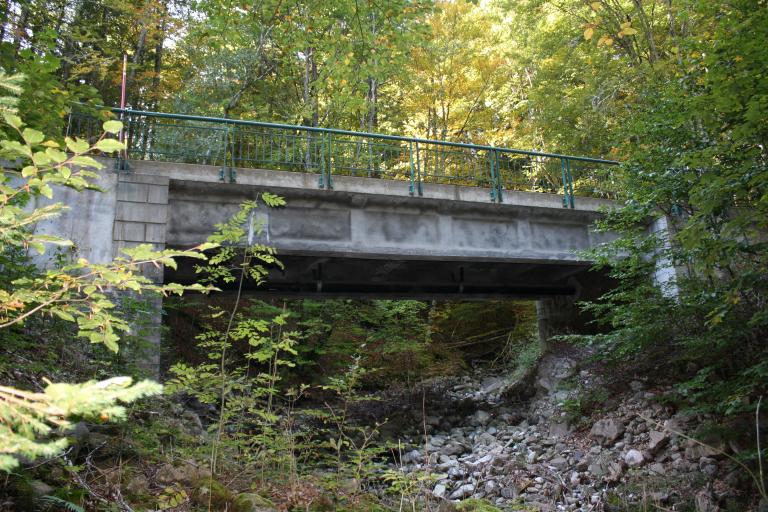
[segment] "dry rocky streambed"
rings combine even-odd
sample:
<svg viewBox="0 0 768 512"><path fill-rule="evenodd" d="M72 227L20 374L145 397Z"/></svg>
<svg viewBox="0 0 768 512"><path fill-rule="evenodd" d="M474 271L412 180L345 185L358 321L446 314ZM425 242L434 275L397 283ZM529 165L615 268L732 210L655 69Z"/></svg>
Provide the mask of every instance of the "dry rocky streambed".
<svg viewBox="0 0 768 512"><path fill-rule="evenodd" d="M444 386L447 402L461 403L465 414L426 415L423 419L425 435L415 436L394 467L407 474L417 472L432 475L427 493L437 500L486 499L501 509L559 511L641 510L694 510L698 512L745 509L737 504L737 487L743 487L746 474L725 457L724 452L738 449L715 441L716 446L699 443L688 437L706 418L678 413L660 399L665 389L653 389L639 381L633 381L623 393L605 397L603 407L579 411L579 396L602 389L600 379L586 370L578 369L573 359L551 355L546 357L531 380L535 394L531 400L512 402L506 397L510 384L501 378L477 373ZM468 401L476 405L475 411L466 411Z"/></svg>

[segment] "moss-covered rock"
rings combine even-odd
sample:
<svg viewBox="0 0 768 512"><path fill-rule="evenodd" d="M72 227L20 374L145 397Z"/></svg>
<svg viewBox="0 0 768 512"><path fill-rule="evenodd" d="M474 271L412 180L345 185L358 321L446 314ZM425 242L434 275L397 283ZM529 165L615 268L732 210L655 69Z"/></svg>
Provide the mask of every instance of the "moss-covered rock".
<svg viewBox="0 0 768 512"><path fill-rule="evenodd" d="M271 501L255 493L241 493L235 497L232 512L274 512L277 510Z"/></svg>
<svg viewBox="0 0 768 512"><path fill-rule="evenodd" d="M458 512L501 512L501 510L487 501L473 498L462 501L455 506L455 510Z"/></svg>
<svg viewBox="0 0 768 512"><path fill-rule="evenodd" d="M235 498L234 494L222 484L216 480L204 479L199 482L198 486L193 492L193 502L198 505L210 506L210 510L232 510L234 504Z"/></svg>

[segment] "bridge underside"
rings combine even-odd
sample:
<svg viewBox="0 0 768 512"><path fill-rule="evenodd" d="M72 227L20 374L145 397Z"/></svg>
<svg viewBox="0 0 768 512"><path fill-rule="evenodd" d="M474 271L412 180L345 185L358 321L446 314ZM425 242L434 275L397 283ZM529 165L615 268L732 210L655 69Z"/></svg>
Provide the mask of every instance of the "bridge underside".
<svg viewBox="0 0 768 512"><path fill-rule="evenodd" d="M556 296L577 296L584 286L579 283L605 281L603 276L589 270L586 264L564 263L487 262L447 260L359 258L334 255L279 254L285 269L273 268L265 284L259 286L246 280L245 289L250 294L308 297L403 298L424 299L467 300L493 298L540 299ZM182 262L177 270L165 269L165 279L170 282L195 282L194 262Z"/></svg>

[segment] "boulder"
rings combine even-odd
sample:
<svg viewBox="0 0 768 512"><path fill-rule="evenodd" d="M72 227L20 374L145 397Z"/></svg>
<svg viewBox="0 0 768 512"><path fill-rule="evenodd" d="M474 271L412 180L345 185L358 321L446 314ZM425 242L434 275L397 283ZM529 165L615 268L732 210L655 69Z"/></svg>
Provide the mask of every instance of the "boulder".
<svg viewBox="0 0 768 512"><path fill-rule="evenodd" d="M155 474L155 479L159 484L168 485L178 483L187 486L191 486L208 476L208 471L189 461L184 461L179 466L175 466L169 463L165 463L159 467Z"/></svg>
<svg viewBox="0 0 768 512"><path fill-rule="evenodd" d="M624 423L616 419L604 419L596 422L590 431L589 436L604 446L611 446L619 437L623 435L625 431L625 427Z"/></svg>
<svg viewBox="0 0 768 512"><path fill-rule="evenodd" d="M554 438L561 438L566 436L570 434L572 429L568 422L554 422L550 424L549 435Z"/></svg>
<svg viewBox="0 0 768 512"><path fill-rule="evenodd" d="M235 497L232 510L234 512L277 512L277 509L271 501L255 493L241 493Z"/></svg>
<svg viewBox="0 0 768 512"><path fill-rule="evenodd" d="M648 447L651 452L654 453L658 452L661 449L669 442L669 436L666 432L653 430L649 434L649 440Z"/></svg>

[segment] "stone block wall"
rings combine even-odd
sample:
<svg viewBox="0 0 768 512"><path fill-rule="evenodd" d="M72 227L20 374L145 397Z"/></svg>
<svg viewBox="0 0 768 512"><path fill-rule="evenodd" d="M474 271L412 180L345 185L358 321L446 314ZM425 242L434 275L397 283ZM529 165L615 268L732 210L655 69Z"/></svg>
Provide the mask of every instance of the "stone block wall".
<svg viewBox="0 0 768 512"><path fill-rule="evenodd" d="M112 236L114 243L114 256L118 256L120 249L146 243L153 244L156 249L165 249L168 212L168 202L169 180L167 176L150 175L130 173L120 175L118 181L114 223ZM162 280L162 269L147 270L147 276L158 281Z"/></svg>

